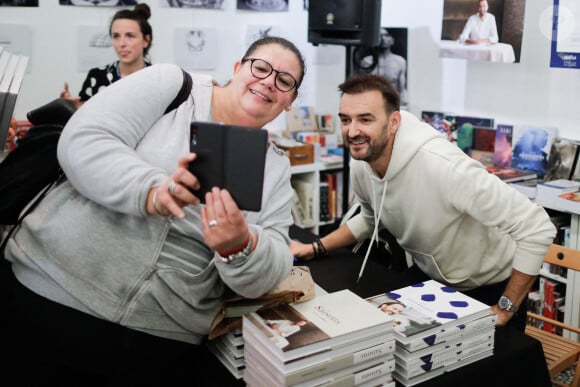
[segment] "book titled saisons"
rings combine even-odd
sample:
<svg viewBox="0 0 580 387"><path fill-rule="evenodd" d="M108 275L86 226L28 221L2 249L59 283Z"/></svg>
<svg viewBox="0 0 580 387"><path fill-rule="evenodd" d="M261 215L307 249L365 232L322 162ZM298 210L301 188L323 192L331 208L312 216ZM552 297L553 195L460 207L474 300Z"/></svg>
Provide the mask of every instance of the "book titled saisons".
<svg viewBox="0 0 580 387"><path fill-rule="evenodd" d="M285 362L305 356L321 353L345 346L372 337L377 337L379 344L381 336L392 336L393 329L392 318L371 305L363 299L346 289L341 291L327 294L302 303L285 305L244 315L242 323L244 338L247 334L259 340L255 343L264 351L270 353L271 357L281 362Z"/></svg>
<svg viewBox="0 0 580 387"><path fill-rule="evenodd" d="M419 337L438 332L445 328L451 328L463 323L479 319L492 313L489 306L464 294L433 280L430 280L366 299L375 305L393 318L396 341L405 344Z"/></svg>

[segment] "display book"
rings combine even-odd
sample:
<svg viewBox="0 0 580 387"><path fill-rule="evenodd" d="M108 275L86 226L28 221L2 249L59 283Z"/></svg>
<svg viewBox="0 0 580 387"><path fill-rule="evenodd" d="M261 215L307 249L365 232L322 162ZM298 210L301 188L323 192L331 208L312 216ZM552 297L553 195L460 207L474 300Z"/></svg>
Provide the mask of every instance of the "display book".
<svg viewBox="0 0 580 387"><path fill-rule="evenodd" d="M392 383L392 373L395 367L394 352L395 346L392 318L374 307L348 289L315 297L310 301L285 305L244 315L242 328L246 366L244 370L244 380L249 386L260 385L340 386L345 385L371 385Z"/></svg>
<svg viewBox="0 0 580 387"><path fill-rule="evenodd" d="M367 302L393 317L396 345L395 355L396 367L392 377L407 386L411 386L467 364L492 355L493 351L496 315L492 313L489 306L434 280L430 280L367 298Z"/></svg>
<svg viewBox="0 0 580 387"><path fill-rule="evenodd" d="M316 293L315 284L310 273L310 269L306 266L293 266L288 276L273 290L257 298L249 299L238 295L229 290L224 294L222 305L211 324L207 345L210 350L237 379L241 379L243 370L245 366L244 357L244 342L241 329L243 315L257 310L271 308L283 304L294 302L302 302L312 299Z"/></svg>
<svg viewBox="0 0 580 387"><path fill-rule="evenodd" d="M29 60L28 56L12 54L0 47L0 144L5 144L9 129L10 121L13 116L17 98Z"/></svg>

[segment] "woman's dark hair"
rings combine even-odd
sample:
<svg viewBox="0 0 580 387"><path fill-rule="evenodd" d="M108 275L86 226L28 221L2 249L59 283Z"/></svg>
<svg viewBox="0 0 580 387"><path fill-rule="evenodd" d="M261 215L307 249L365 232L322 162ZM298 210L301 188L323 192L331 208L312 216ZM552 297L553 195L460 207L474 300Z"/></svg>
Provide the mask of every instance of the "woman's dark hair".
<svg viewBox="0 0 580 387"><path fill-rule="evenodd" d="M343 94L359 94L364 92L376 90L382 94L386 112L389 113L400 110L400 97L399 93L391 83L384 76L372 74L355 74L346 79L343 83L339 85L339 91Z"/></svg>
<svg viewBox="0 0 580 387"><path fill-rule="evenodd" d="M276 44L292 52L296 55L298 61L301 68L301 73L299 78L297 81L296 90L299 88L303 80L306 71L304 58L301 53L295 45L291 42L284 38L271 36L272 37L264 37L257 40L253 42L247 50L242 59L243 61L251 57L254 52L260 47L271 44Z"/></svg>
<svg viewBox="0 0 580 387"><path fill-rule="evenodd" d="M149 6L144 3L139 3L135 5L133 10L124 9L116 12L113 17L110 24L109 31L109 35L111 35L111 31L112 25L115 20L123 19L127 19L136 21L139 25L142 33L145 39L149 35L149 42L148 46L143 49L143 56L146 57L152 44L153 37L152 28L148 21L151 15L151 11Z"/></svg>

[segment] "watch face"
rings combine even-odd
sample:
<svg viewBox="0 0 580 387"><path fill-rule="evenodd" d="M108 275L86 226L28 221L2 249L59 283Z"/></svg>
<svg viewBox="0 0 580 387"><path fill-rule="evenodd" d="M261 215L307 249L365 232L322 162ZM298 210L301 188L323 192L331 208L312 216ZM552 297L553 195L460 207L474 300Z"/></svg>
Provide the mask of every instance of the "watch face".
<svg viewBox="0 0 580 387"><path fill-rule="evenodd" d="M499 299L498 305L500 308L501 309L506 309L509 307L510 301L507 297L503 296Z"/></svg>

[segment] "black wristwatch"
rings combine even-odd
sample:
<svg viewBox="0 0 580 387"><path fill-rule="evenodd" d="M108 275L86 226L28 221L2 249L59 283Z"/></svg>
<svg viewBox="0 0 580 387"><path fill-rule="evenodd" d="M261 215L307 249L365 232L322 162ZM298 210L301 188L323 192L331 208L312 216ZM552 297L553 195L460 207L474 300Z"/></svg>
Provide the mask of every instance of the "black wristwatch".
<svg viewBox="0 0 580 387"><path fill-rule="evenodd" d="M518 311L518 306L514 305L510 299L507 296L503 295L499 298L498 304L499 308L506 311L510 312L514 312L514 313Z"/></svg>

